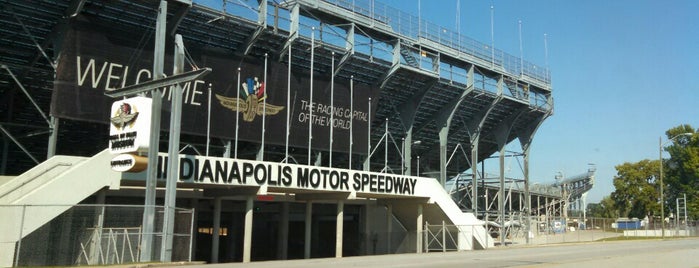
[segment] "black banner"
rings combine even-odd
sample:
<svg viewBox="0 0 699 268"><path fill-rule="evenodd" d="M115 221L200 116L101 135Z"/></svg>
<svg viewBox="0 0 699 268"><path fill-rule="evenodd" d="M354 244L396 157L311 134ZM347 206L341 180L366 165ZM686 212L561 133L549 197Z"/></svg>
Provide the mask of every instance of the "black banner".
<svg viewBox="0 0 699 268"><path fill-rule="evenodd" d="M265 80L265 58L237 57L231 52L202 46L197 43L185 41L185 45L198 67L212 67L212 72L202 79L184 84L182 123L182 132L206 136L209 98L211 102L211 137L235 139L236 113L239 119L239 140L261 142L263 114L266 122L265 142L284 146L288 111L290 130L289 145L297 147L308 147L308 126L312 121L313 148L328 150L332 112L334 150L347 152L349 148L349 136L353 135L354 153L364 152L359 148L366 148L366 134L369 117L368 98L378 96L378 89L360 84L354 84L354 95L350 96L350 80L336 78L334 89L334 107L331 106L330 75L314 73L313 103L310 102L310 70L292 65L291 79L287 79L288 65L270 56L267 61L267 75ZM146 42L139 40L142 36L126 36L99 29L83 21L73 23L70 31L66 34L58 67L52 100L51 113L56 117L108 123L111 103L115 100L105 96L105 92L152 79L152 45L142 45L153 41L148 37ZM164 94L162 121L161 127L165 129L169 126L170 90L165 89ZM170 75L172 68L172 48L167 48L165 64L165 73ZM290 83L289 101L287 106L287 87ZM240 68L240 83L238 83L238 68ZM191 70L193 66L185 66L186 71ZM350 133L350 121L352 121L352 133ZM355 99L351 108L350 99ZM376 111L374 103L371 111Z"/></svg>

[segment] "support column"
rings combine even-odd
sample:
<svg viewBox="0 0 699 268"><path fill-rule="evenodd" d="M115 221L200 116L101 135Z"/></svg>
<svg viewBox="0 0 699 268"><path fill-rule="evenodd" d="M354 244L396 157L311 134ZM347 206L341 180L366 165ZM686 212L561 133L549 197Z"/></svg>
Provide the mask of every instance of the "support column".
<svg viewBox="0 0 699 268"><path fill-rule="evenodd" d="M220 197L216 197L213 201L214 201L213 222L212 238L211 253L211 263L218 263L219 251L219 236L220 230L221 208L221 203L222 201Z"/></svg>
<svg viewBox="0 0 699 268"><path fill-rule="evenodd" d="M504 173L505 145L500 146L499 160L500 182L499 194L498 203L498 207L499 215L501 220L500 237L501 246L505 246L505 212L504 214L505 208L505 190L504 192L505 184Z"/></svg>
<svg viewBox="0 0 699 268"><path fill-rule="evenodd" d="M416 229L416 251L417 253L421 253L423 252L422 248L423 244L423 236L422 232L423 226L423 206L422 204L418 204L417 210Z"/></svg>
<svg viewBox="0 0 699 268"><path fill-rule="evenodd" d="M168 165L164 207L163 227L162 230L164 236L161 245L161 253L160 260L163 262L170 262L172 258L174 225L177 188L177 183L179 179L179 152L181 125L181 120L183 101L183 87L178 84L170 88L172 94L170 121L168 155ZM179 74L183 73L184 67L184 48L182 36L178 34L175 37L175 46L173 74Z"/></svg>
<svg viewBox="0 0 699 268"><path fill-rule="evenodd" d="M153 247L155 215L155 207L157 176L158 171L157 164L152 164L147 166L147 172L143 220L142 227L143 225L140 259L141 262L151 262L153 253ZM155 42L153 68L153 80L161 79L164 75L165 39L167 11L167 1L161 0L158 11L155 34ZM161 89L154 89L151 91L152 105L151 121L148 156L148 163L157 163L159 150L160 138L160 130L162 99Z"/></svg>
<svg viewBox="0 0 699 268"><path fill-rule="evenodd" d="M362 219L363 219L364 244L365 249L364 252L365 255L369 255L372 254L372 248L373 250L375 255L375 247L373 243L372 235L371 235L370 212L370 206L374 207L372 205L366 204L363 208L363 215Z"/></svg>
<svg viewBox="0 0 699 268"><path fill-rule="evenodd" d="M51 117L51 133L49 137L47 155L47 159L48 159L55 155L56 151L56 147L58 135L59 125L59 118L52 116Z"/></svg>
<svg viewBox="0 0 699 268"><path fill-rule="evenodd" d="M477 162L478 164L478 153L479 139L477 135L476 137L471 139L471 158L472 180L471 199L472 209L475 216L478 217L478 178L479 174L478 167ZM483 219L486 220L488 219Z"/></svg>
<svg viewBox="0 0 699 268"><path fill-rule="evenodd" d="M253 221L253 197L254 196L250 195L246 197L245 222L244 230L243 253L243 262L245 263L250 262L251 258L251 249Z"/></svg>
<svg viewBox="0 0 699 268"><path fill-rule="evenodd" d="M387 207L386 225L387 227L387 249L386 253L389 254L393 251L391 251L392 245L392 223L393 221L392 204L388 204Z"/></svg>
<svg viewBox="0 0 699 268"><path fill-rule="evenodd" d="M447 159L447 155L448 133L449 129L448 124L440 129L439 136L439 151L440 157L439 161L440 175L439 180L440 184L444 189L447 175L447 169L446 165Z"/></svg>
<svg viewBox="0 0 699 268"><path fill-rule="evenodd" d="M312 201L307 201L306 206L305 217L304 250L304 257L305 259L309 259L311 255L311 242L312 220Z"/></svg>
<svg viewBox="0 0 699 268"><path fill-rule="evenodd" d="M336 250L335 257L337 258L341 258L343 254L343 233L344 227L343 229L344 219L344 200L339 200L337 205L336 228Z"/></svg>
<svg viewBox="0 0 699 268"><path fill-rule="evenodd" d="M288 254L289 222L289 216L290 202L281 202L281 218L279 223L278 248L278 259L282 260L286 260L288 258Z"/></svg>
<svg viewBox="0 0 699 268"><path fill-rule="evenodd" d="M411 175L412 161L412 148L413 144L412 135L412 131L413 127L411 126L405 134L404 147L404 161L403 159L404 164L405 172L404 170L404 175L409 176Z"/></svg>
<svg viewBox="0 0 699 268"><path fill-rule="evenodd" d="M526 229L526 244L530 244L530 237L532 232L531 229L531 216L532 212L531 207L531 196L529 186L529 146L526 146L526 148L523 153L524 153L523 167L524 175L524 201L525 203L524 210Z"/></svg>

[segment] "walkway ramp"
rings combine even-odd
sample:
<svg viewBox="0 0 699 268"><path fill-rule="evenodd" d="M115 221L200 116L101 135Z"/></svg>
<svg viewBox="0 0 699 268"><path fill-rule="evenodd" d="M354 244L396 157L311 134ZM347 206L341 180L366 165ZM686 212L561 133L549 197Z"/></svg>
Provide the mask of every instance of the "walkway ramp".
<svg viewBox="0 0 699 268"><path fill-rule="evenodd" d="M2 229L0 233L0 267L11 267L13 263L15 248L17 242L64 212L71 207L103 188L118 189L120 184L121 174L110 170L109 161L114 157L107 149L92 157L54 156L19 176L12 178L0 185L0 215ZM57 206L49 206L53 204Z"/></svg>
<svg viewBox="0 0 699 268"><path fill-rule="evenodd" d="M473 213L465 213L458 207L449 194L436 180L428 178L420 178L420 190L415 192L417 196L425 196L430 198L428 204L423 205L423 220L430 225L453 225L459 227L458 250L463 250L486 249L494 246L493 239L488 239L486 230L484 227L484 222L476 218ZM393 214L403 225L408 230L417 230L417 225L416 217L417 213L417 207L415 203L405 202L395 202L393 205Z"/></svg>

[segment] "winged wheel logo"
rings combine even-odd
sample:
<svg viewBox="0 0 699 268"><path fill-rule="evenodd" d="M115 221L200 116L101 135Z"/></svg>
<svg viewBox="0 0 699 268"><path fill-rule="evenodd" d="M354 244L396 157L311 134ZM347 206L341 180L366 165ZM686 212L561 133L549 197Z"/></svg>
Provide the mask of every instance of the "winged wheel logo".
<svg viewBox="0 0 699 268"><path fill-rule="evenodd" d="M139 112L136 112L134 108L133 110L131 105L127 103L122 103L118 110L116 112L114 116L110 118L111 123L119 130L123 129L127 126L133 126L138 116Z"/></svg>
<svg viewBox="0 0 699 268"><path fill-rule="evenodd" d="M258 77L247 78L245 83L242 84L243 90L243 97L241 98L228 97L216 94L216 97L219 101L221 105L233 111L239 112L243 113L243 120L247 122L252 122L257 115L262 115L266 112L266 115L275 115L285 108L282 106L273 105L263 101L267 96L265 90L265 83L259 81Z"/></svg>

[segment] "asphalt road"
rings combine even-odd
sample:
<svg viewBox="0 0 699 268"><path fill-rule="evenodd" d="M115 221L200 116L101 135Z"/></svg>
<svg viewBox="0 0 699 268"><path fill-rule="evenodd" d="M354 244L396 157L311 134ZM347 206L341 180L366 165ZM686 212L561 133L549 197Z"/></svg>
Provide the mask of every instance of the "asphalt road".
<svg viewBox="0 0 699 268"><path fill-rule="evenodd" d="M667 268L674 267L699 267L699 237L690 239L658 240L644 240L550 245L542 246L497 248L480 251L412 254L403 254L355 257L281 261L271 261L244 263L211 264L203 265L187 265L188 268L200 267L204 268L227 267L274 267L295 268L330 267L334 268L351 267L504 267L659 267Z"/></svg>

